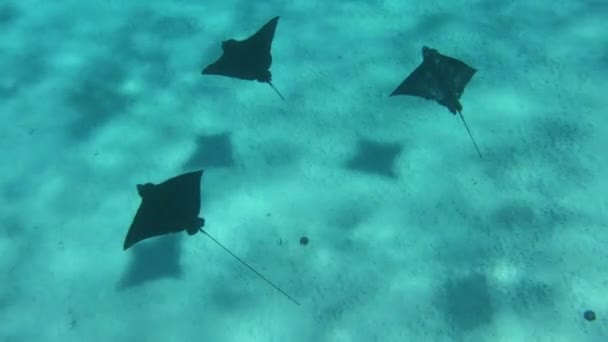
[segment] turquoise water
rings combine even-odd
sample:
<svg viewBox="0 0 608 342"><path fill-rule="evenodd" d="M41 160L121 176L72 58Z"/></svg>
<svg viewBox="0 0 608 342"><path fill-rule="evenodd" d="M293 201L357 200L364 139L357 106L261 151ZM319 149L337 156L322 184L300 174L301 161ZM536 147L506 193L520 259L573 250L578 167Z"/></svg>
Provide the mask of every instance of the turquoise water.
<svg viewBox="0 0 608 342"><path fill-rule="evenodd" d="M607 3L600 1L318 1L96 1L5 1L0 2L0 159L0 341L518 341L608 341L608 248L608 157L607 74L608 58ZM178 174L204 168L201 192L206 231L299 302L297 307L203 235L178 234L146 240L122 252L124 237L140 202L135 184L159 183ZM484 157L480 160L459 118L437 103L413 97L387 97L420 62L423 44L466 62L478 70L461 98L463 113ZM204 66L219 58L223 39L244 39L277 14L280 18L272 48L273 83L285 98L283 102L267 84L199 74ZM584 310L595 310L598 320L589 323L583 317Z"/></svg>

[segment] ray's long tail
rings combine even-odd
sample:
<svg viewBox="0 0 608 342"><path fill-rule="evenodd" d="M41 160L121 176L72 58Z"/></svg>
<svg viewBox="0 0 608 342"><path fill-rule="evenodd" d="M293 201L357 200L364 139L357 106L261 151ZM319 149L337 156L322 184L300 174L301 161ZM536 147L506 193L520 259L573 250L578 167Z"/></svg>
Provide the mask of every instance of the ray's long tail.
<svg viewBox="0 0 608 342"><path fill-rule="evenodd" d="M274 288L292 301L298 305L301 304L293 298L284 291L274 284L269 280L240 258L237 256L227 248L201 228L199 228L200 232L201 232L207 236L214 242L232 256L262 279Z"/></svg>
<svg viewBox="0 0 608 342"><path fill-rule="evenodd" d="M285 100L281 93L279 92L272 82L269 81L268 83L280 97L283 100Z"/></svg>
<svg viewBox="0 0 608 342"><path fill-rule="evenodd" d="M469 135L480 158L483 159L482 155L474 139L466 122L460 110L458 113Z"/></svg>

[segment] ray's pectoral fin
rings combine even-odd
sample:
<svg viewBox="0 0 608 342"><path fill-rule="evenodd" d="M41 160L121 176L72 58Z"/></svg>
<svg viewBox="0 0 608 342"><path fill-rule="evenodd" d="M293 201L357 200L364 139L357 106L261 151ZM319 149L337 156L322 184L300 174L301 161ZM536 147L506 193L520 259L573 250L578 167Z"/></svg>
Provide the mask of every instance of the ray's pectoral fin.
<svg viewBox="0 0 608 342"><path fill-rule="evenodd" d="M136 186L139 196L143 198L149 195L154 187L154 184L150 183L146 183L144 184L137 184Z"/></svg>
<svg viewBox="0 0 608 342"><path fill-rule="evenodd" d="M451 95L446 97L446 98L442 100L438 100L437 102L444 106L454 115L455 115L462 111L462 106L460 102L456 96Z"/></svg>
<svg viewBox="0 0 608 342"><path fill-rule="evenodd" d="M262 70L264 71L260 71L255 77L256 80L261 83L270 83L272 80L272 75L270 71L268 70Z"/></svg>
<svg viewBox="0 0 608 342"><path fill-rule="evenodd" d="M204 220L199 215L201 198L200 193L200 183L203 170L199 170L176 176L158 184L147 183L143 184L137 184L136 188L141 200L125 239L123 246L123 251L143 240L154 237L181 232L185 229L191 236L204 224Z"/></svg>
<svg viewBox="0 0 608 342"><path fill-rule="evenodd" d="M194 235L198 232L204 227L205 223L205 219L203 218L196 218L193 223L192 221L186 228L187 233L191 236Z"/></svg>
<svg viewBox="0 0 608 342"><path fill-rule="evenodd" d="M244 40L229 39L222 42L222 47L223 53L219 59L205 67L201 73L203 75L217 75L247 80L256 80L262 83L268 83L283 100L283 97L272 83L270 70L272 61L271 47L279 17L277 16L272 19L254 34L248 38Z"/></svg>
<svg viewBox="0 0 608 342"><path fill-rule="evenodd" d="M421 97L428 99L432 99L449 110L454 116L458 113L474 145L480 158L483 157L478 147L462 114L462 106L460 99L467 85L478 70L455 58L440 53L435 49L423 45L422 52L423 60L414 71L409 74L405 79L390 96L399 95L407 95Z"/></svg>

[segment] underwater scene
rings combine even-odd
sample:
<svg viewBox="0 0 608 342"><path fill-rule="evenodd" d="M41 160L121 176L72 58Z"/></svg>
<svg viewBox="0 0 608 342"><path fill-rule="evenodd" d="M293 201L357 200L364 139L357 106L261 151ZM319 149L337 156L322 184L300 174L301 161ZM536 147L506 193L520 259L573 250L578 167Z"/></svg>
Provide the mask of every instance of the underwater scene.
<svg viewBox="0 0 608 342"><path fill-rule="evenodd" d="M180 341L249 342L565 341L608 342L608 38L606 1L389 0L333 1L158 0L154 1L2 0L0 12L0 342L163 342Z"/></svg>

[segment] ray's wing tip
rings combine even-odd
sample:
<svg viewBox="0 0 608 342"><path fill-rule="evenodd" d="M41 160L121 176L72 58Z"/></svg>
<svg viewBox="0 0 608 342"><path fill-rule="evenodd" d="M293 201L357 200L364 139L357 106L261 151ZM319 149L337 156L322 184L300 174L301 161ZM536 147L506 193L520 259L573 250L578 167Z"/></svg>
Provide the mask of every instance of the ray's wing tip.
<svg viewBox="0 0 608 342"><path fill-rule="evenodd" d="M399 91L399 88L395 89L392 93L390 93L389 97L397 96L401 95L405 95L403 93Z"/></svg>
<svg viewBox="0 0 608 342"><path fill-rule="evenodd" d="M129 229L123 243L123 251L127 250L128 249L135 244L136 241L133 240L132 229L133 229L133 225L130 226Z"/></svg>
<svg viewBox="0 0 608 342"><path fill-rule="evenodd" d="M270 19L266 25L263 26L266 27L273 27L271 28L276 29L276 27L280 18L279 16L276 16L271 19Z"/></svg>

